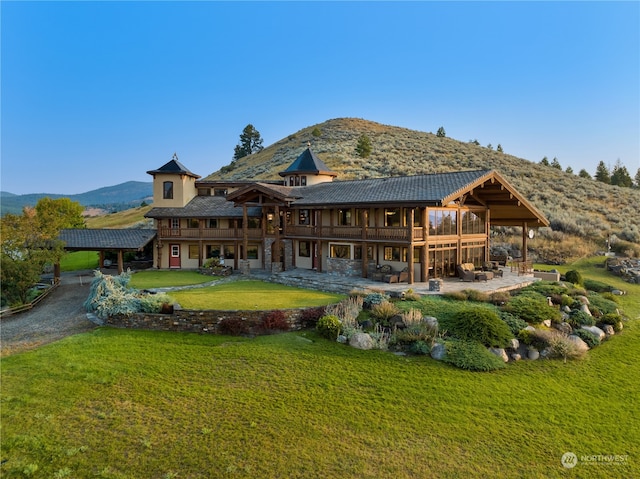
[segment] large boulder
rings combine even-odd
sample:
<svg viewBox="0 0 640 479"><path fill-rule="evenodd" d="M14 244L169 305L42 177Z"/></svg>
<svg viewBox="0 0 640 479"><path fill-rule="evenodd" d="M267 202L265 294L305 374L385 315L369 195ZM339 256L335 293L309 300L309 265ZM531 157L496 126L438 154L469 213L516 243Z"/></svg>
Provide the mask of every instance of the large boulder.
<svg viewBox="0 0 640 479"><path fill-rule="evenodd" d="M435 343L432 348L430 354L433 359L438 360L443 360L446 354L446 348L444 344L440 343Z"/></svg>
<svg viewBox="0 0 640 479"><path fill-rule="evenodd" d="M606 334L603 330L595 326L588 326L584 325L583 324L582 329L586 330L593 334L601 340L601 341L605 339Z"/></svg>
<svg viewBox="0 0 640 479"><path fill-rule="evenodd" d="M527 352L527 358L530 360L535 360L539 359L540 355L540 353L537 349L533 348L529 348Z"/></svg>
<svg viewBox="0 0 640 479"><path fill-rule="evenodd" d="M590 316L592 316L592 314L587 304L582 304L580 308L580 311Z"/></svg>
<svg viewBox="0 0 640 479"><path fill-rule="evenodd" d="M504 362L508 362L509 359L505 349L501 348L488 348L489 352L501 358Z"/></svg>
<svg viewBox="0 0 640 479"><path fill-rule="evenodd" d="M570 335L566 338L575 345L579 352L580 351L588 351L589 347L586 342L579 337L575 335Z"/></svg>
<svg viewBox="0 0 640 479"><path fill-rule="evenodd" d="M605 334L607 338L614 335L615 333L615 331L612 325L606 324L602 326L602 329Z"/></svg>
<svg viewBox="0 0 640 479"><path fill-rule="evenodd" d="M516 350L518 349L520 344L517 338L512 338L507 346L507 348L511 349Z"/></svg>
<svg viewBox="0 0 640 479"><path fill-rule="evenodd" d="M561 332L567 334L571 334L573 330L572 329L571 325L566 322L562 322L558 323L553 323L552 325L554 329L556 329Z"/></svg>
<svg viewBox="0 0 640 479"><path fill-rule="evenodd" d="M423 320L429 327L434 328L438 328L438 321L436 317L430 316L425 316L427 317L423 317Z"/></svg>
<svg viewBox="0 0 640 479"><path fill-rule="evenodd" d="M372 337L367 333L361 332L357 332L353 334L349 340L349 345L355 348L364 350L368 350L373 349L374 345L374 341Z"/></svg>
<svg viewBox="0 0 640 479"><path fill-rule="evenodd" d="M580 296L576 296L576 299L582 303L584 305L590 305L589 299L587 297L583 295L578 295Z"/></svg>

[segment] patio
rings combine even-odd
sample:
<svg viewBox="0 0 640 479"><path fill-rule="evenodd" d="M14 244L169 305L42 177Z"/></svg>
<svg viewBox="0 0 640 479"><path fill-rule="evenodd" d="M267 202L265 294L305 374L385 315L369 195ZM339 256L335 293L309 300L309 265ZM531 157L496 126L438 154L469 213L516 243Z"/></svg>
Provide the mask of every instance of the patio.
<svg viewBox="0 0 640 479"><path fill-rule="evenodd" d="M316 289L334 292L348 293L354 290L381 290L388 294L395 295L411 289L416 293L422 295L442 294L470 289L481 291L489 294L498 291L507 291L522 288L540 279L534 277L532 273L520 274L511 271L510 267L501 267L504 276L485 281L465 282L456 277L442 279L440 291L430 291L430 282L418 282L413 284L401 283L388 283L370 280L365 278L340 276L303 269L295 269L273 274L265 271L252 270L250 276L258 279L305 288Z"/></svg>

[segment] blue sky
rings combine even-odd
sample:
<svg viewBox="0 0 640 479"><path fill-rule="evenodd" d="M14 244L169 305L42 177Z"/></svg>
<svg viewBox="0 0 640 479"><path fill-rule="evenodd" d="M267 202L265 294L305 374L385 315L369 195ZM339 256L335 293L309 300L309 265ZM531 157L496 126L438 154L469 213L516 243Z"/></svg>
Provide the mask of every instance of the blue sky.
<svg viewBox="0 0 640 479"><path fill-rule="evenodd" d="M462 141L477 139L483 145L500 143L506 152L533 161L557 157L562 166L593 173L600 159L612 167L619 158L633 176L640 166L640 2L612 2L319 2L2 2L1 190L19 194L40 192L74 194L131 180L151 181L145 172L165 164L176 151L183 164L204 177L230 162L241 131L250 122L260 131L265 147L307 126L340 117L355 117L432 133L443 125L448 136Z"/></svg>

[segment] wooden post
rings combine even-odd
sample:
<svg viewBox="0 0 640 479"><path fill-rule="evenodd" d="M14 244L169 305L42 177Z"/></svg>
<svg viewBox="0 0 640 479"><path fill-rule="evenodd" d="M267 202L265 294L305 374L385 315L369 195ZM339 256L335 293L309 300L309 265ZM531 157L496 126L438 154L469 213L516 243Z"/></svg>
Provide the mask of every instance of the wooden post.
<svg viewBox="0 0 640 479"><path fill-rule="evenodd" d="M414 237L413 233L414 227L414 218L415 208L410 208L409 211L410 211L408 220L409 240L409 244L407 257L407 261L408 283L413 285L414 281L414 271L413 267L414 247Z"/></svg>
<svg viewBox="0 0 640 479"><path fill-rule="evenodd" d="M246 203L243 203L243 251L242 260L248 260L248 252L247 254L248 248L248 214L247 207Z"/></svg>
<svg viewBox="0 0 640 479"><path fill-rule="evenodd" d="M368 225L368 209L361 209L361 219L360 219L362 230L362 277L367 279L368 275L368 245L367 241Z"/></svg>
<svg viewBox="0 0 640 479"><path fill-rule="evenodd" d="M424 207L422 211L422 222L424 246L423 247L421 257L421 282L426 282L428 279L429 266L428 259L428 235L429 231L428 218L428 208Z"/></svg>
<svg viewBox="0 0 640 479"><path fill-rule="evenodd" d="M121 274L123 271L123 252L120 248L117 253L118 269L118 274Z"/></svg>
<svg viewBox="0 0 640 479"><path fill-rule="evenodd" d="M522 255L522 259L523 263L526 263L527 259L527 255L528 243L527 245L528 235L527 224L525 221L522 226L522 236L523 242Z"/></svg>

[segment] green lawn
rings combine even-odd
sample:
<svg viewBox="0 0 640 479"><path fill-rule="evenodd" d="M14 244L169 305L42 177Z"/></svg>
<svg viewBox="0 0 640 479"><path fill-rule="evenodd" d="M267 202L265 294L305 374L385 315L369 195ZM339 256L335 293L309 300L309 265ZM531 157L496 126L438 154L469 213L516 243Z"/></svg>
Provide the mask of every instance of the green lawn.
<svg viewBox="0 0 640 479"><path fill-rule="evenodd" d="M296 288L278 284L259 281L236 281L208 287L167 293L185 309L209 309L232 310L242 309L253 310L295 308L313 306L322 306L338 302L345 297L344 295Z"/></svg>
<svg viewBox="0 0 640 479"><path fill-rule="evenodd" d="M564 363L558 360L522 361L492 373L470 373L424 357L402 357L379 351L361 351L319 338L311 331L244 339L204 335L99 328L34 350L2 358L2 398L1 477L82 478L434 478L499 477L542 478L640 478L640 428L637 421L638 381L640 374L640 322L632 320L620 334L590 352L586 360ZM564 469L559 461L566 451L579 456L610 455L627 456L619 465L581 463L573 469ZM627 285L623 305L629 317L640 318L640 285ZM591 276L595 266L588 261L578 267Z"/></svg>
<svg viewBox="0 0 640 479"><path fill-rule="evenodd" d="M193 285L205 283L217 280L217 277L204 275L196 271L188 271L146 270L134 273L131 277L130 286L138 289L159 288L163 287Z"/></svg>
<svg viewBox="0 0 640 479"><path fill-rule="evenodd" d="M98 268L99 258L98 252L82 251L75 252L71 252L64 255L60 264L62 272L70 271L74 271L92 269Z"/></svg>

